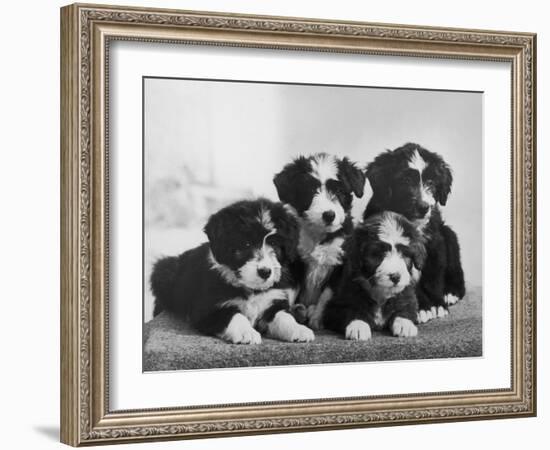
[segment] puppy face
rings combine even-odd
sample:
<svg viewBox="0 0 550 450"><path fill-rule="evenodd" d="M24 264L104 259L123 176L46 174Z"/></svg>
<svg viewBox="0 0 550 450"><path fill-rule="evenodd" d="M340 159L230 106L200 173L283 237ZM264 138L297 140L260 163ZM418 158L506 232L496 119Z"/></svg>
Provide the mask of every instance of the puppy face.
<svg viewBox="0 0 550 450"><path fill-rule="evenodd" d="M276 204L264 199L254 201L242 201L226 207L211 216L205 228L210 244L214 266L228 282L254 290L265 290L270 288L281 279L283 265L295 258L298 238L298 227L295 219L286 212L281 204Z"/></svg>
<svg viewBox="0 0 550 450"><path fill-rule="evenodd" d="M434 206L438 203L445 205L452 186L452 175L450 169L440 156L415 144L407 144L397 149L381 154L367 167L367 176L373 190L373 200L385 209L391 210L404 215L417 225L427 222Z"/></svg>
<svg viewBox="0 0 550 450"><path fill-rule="evenodd" d="M250 241L246 242L244 247L239 247L234 250L235 260L247 261L236 269L238 277L244 285L254 290L264 290L273 286L273 284L279 281L281 276L281 265L278 260L277 253L274 247L267 243L267 239L272 235L273 231L266 234L261 243L257 242L255 243Z"/></svg>
<svg viewBox="0 0 550 450"><path fill-rule="evenodd" d="M365 176L355 165L346 158L340 159L324 153L320 153L309 157L300 157L284 167L282 171L274 177L274 181L280 200L293 207L299 216L310 226L328 233L336 231L341 228L352 205L352 193L358 197L362 197L364 188Z"/></svg>
<svg viewBox="0 0 550 450"><path fill-rule="evenodd" d="M414 226L402 216L392 212L385 212L374 216L356 229L349 245L350 267L353 272L352 277L361 283L363 287L369 291L375 300L382 302L394 296L418 279L425 257L425 249L420 237Z"/></svg>

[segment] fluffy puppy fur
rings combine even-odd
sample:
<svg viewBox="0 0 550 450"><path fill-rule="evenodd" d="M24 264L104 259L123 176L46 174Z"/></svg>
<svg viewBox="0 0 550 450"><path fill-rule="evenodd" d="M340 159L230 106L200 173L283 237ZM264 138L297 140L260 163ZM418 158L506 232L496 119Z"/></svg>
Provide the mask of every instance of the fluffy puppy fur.
<svg viewBox="0 0 550 450"><path fill-rule="evenodd" d="M300 226L300 236L298 248L301 262L293 267L300 281L299 303L305 308L302 314L312 328L319 329L322 323L322 310L332 295L334 283L338 278L344 255L342 245L346 236L350 233L353 227L351 212L353 196L362 197L365 183L365 174L352 162L346 158L341 159L325 153L320 153L307 157L301 156L285 166L273 179L280 199L298 219Z"/></svg>
<svg viewBox="0 0 550 450"><path fill-rule="evenodd" d="M299 231L296 219L286 211L282 204L263 199L249 201L240 201L222 209L210 217L204 229L209 241L176 257L163 258L154 265L150 281L152 291L155 297L154 316L165 309L188 321L202 333L219 337L229 342L239 344L256 344L261 342L261 333L288 342L304 342L313 340L314 336L310 329L296 322L289 309L295 299L297 285L289 270L290 264L296 260Z"/></svg>
<svg viewBox="0 0 550 450"><path fill-rule="evenodd" d="M445 205L451 190L453 180L451 170L441 156L413 143L409 143L392 151L385 152L377 156L367 167L366 174L374 193L364 212L365 219L381 211L388 210L403 214L423 233L426 239L427 258L420 281L417 285L417 294L419 305L419 321L424 322L433 318L448 315L448 307L463 297L465 293L464 277L461 263L460 248L456 234L442 219L439 205Z"/></svg>
<svg viewBox="0 0 550 450"><path fill-rule="evenodd" d="M328 328L344 335L346 339L357 340L368 340L371 336L371 330L380 330L388 328L394 336L405 337L414 336L418 333L416 327L418 306L414 286L420 274L426 255L421 235L412 224L402 216L392 212L385 212L371 217L355 229L352 236L346 241L347 257L340 286L332 299L328 303L324 316L324 324Z"/></svg>

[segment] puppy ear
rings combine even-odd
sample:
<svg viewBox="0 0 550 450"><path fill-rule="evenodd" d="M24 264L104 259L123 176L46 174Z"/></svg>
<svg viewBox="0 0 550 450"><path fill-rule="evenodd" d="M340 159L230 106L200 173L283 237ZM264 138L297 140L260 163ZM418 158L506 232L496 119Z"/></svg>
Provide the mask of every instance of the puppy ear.
<svg viewBox="0 0 550 450"><path fill-rule="evenodd" d="M227 232L224 226L225 221L223 220L224 213L223 209L212 215L211 215L203 229L208 238L212 252L214 256L217 260L221 257L223 257L222 253L222 243Z"/></svg>
<svg viewBox="0 0 550 450"><path fill-rule="evenodd" d="M277 236L286 257L290 262L294 261L298 258L299 226L296 218L286 210L281 203L277 203L272 206L270 212L272 221L277 231L276 236Z"/></svg>
<svg viewBox="0 0 550 450"><path fill-rule="evenodd" d="M366 171L366 176L368 179L373 192L373 197L377 197L386 200L390 198L392 194L389 181L394 164L394 157L392 151L386 151L386 152L379 154L372 162L368 164Z"/></svg>
<svg viewBox="0 0 550 450"><path fill-rule="evenodd" d="M420 272L424 266L425 261L427 256L425 246L421 239L414 239L409 247L412 253L412 259L414 265Z"/></svg>
<svg viewBox="0 0 550 450"><path fill-rule="evenodd" d="M286 204L293 204L296 187L296 179L303 173L307 171L310 166L308 161L304 156L300 156L291 163L285 166L282 171L275 175L273 181L277 191L280 201Z"/></svg>
<svg viewBox="0 0 550 450"><path fill-rule="evenodd" d="M440 157L439 160L433 164L435 164L435 179L436 180L435 198L440 204L444 206L446 204L449 193L450 195L453 178L451 170L447 164Z"/></svg>
<svg viewBox="0 0 550 450"><path fill-rule="evenodd" d="M348 191L354 193L356 197L360 198L363 196L365 183L365 175L361 169L360 169L345 156L343 159L338 161L338 177Z"/></svg>
<svg viewBox="0 0 550 450"><path fill-rule="evenodd" d="M291 173L287 170L283 169L280 173L276 174L273 180L275 186L278 194L279 198L283 203L292 204L293 194L293 190L291 177Z"/></svg>
<svg viewBox="0 0 550 450"><path fill-rule="evenodd" d="M422 232L419 231L409 220L402 216L400 216L401 226L405 229L407 234L410 238L409 248L410 254L414 267L420 271L423 269L427 257L427 253L425 245L426 239Z"/></svg>

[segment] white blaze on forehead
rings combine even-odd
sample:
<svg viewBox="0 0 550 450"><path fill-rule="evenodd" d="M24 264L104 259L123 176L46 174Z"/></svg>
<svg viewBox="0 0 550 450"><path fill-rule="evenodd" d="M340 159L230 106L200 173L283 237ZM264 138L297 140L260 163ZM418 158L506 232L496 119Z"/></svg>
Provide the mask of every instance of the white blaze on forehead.
<svg viewBox="0 0 550 450"><path fill-rule="evenodd" d="M304 212L304 216L310 224L321 229L325 232L334 232L341 228L346 216L344 209L338 198L327 190L326 183L329 179L338 180L338 170L336 158L330 155L324 154L318 154L310 159L311 170L311 175L319 181L321 185L313 196L309 209ZM323 218L323 213L330 211L335 213L334 219L330 224L326 224Z"/></svg>
<svg viewBox="0 0 550 450"><path fill-rule="evenodd" d="M270 247L267 246L266 241L268 237L273 235L276 234L277 229L272 229L271 231L264 236L262 243L262 250L261 248L262 253L266 253Z"/></svg>
<svg viewBox="0 0 550 450"><path fill-rule="evenodd" d="M420 180L421 200L427 203L431 207L436 203L433 194L429 188L425 186L421 177L423 172L427 165L426 161L422 158L416 149L409 161L408 166L413 169L418 171L420 175ZM425 215L429 216L429 212Z"/></svg>
<svg viewBox="0 0 550 450"><path fill-rule="evenodd" d="M385 214L380 223L378 232L378 236L380 240L394 246L398 244L407 245L410 243L409 238L404 235L404 230L398 222L393 214L389 214Z"/></svg>
<svg viewBox="0 0 550 450"><path fill-rule="evenodd" d="M336 161L333 156L324 154L320 154L312 158L311 162L312 172L312 176L319 180L323 184L330 179L337 179L338 175L338 169Z"/></svg>
<svg viewBox="0 0 550 450"><path fill-rule="evenodd" d="M408 166L413 169L417 170L419 172L420 176L427 165L426 161L421 157L418 151L419 150L415 150L413 154L409 160Z"/></svg>
<svg viewBox="0 0 550 450"><path fill-rule="evenodd" d="M270 211L267 209L262 207L259 212L258 219L261 225L266 229L271 231L275 229L274 225L272 220Z"/></svg>

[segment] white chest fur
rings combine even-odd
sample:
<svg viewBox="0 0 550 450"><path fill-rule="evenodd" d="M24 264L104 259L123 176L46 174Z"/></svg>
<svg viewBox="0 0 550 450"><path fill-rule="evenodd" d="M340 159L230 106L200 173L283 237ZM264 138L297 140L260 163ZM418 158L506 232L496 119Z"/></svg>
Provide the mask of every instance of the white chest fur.
<svg viewBox="0 0 550 450"><path fill-rule="evenodd" d="M379 329L383 328L385 325L385 320L383 316L382 311L380 307L379 308L378 306L374 312L374 317L373 317L376 328Z"/></svg>
<svg viewBox="0 0 550 450"><path fill-rule="evenodd" d="M344 239L340 237L335 238L328 242L321 244L319 237L302 230L300 237L299 252L306 265L306 274L300 296L301 302L307 306L317 303L321 293L323 285L334 269L334 267L342 264L343 256L343 250L342 246Z"/></svg>

